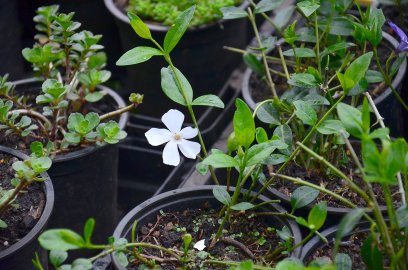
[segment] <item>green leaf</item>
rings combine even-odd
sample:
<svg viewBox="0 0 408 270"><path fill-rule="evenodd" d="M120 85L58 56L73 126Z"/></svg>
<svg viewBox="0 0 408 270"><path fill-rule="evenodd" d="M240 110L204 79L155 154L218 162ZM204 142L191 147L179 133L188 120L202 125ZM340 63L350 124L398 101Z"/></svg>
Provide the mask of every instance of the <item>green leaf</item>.
<svg viewBox="0 0 408 270"><path fill-rule="evenodd" d="M314 201L319 195L319 191L313 188L306 186L301 186L294 191L291 196L291 200L290 202L293 210L294 209L298 209L308 205Z"/></svg>
<svg viewBox="0 0 408 270"><path fill-rule="evenodd" d="M336 43L334 44L329 46L321 52L320 57L322 59L326 56L330 54L336 53L336 52L345 50L345 49L356 46L356 44L349 42L342 41L338 43Z"/></svg>
<svg viewBox="0 0 408 270"><path fill-rule="evenodd" d="M65 262L68 257L68 253L66 251L56 250L51 250L49 254L49 259L51 264L56 268L60 266L61 264Z"/></svg>
<svg viewBox="0 0 408 270"><path fill-rule="evenodd" d="M383 270L384 263L383 262L383 256L378 247L378 245L375 240L374 242L373 236L371 233L365 240L361 248L361 255L362 259L369 270Z"/></svg>
<svg viewBox="0 0 408 270"><path fill-rule="evenodd" d="M176 68L175 68L178 79L179 78L182 89L179 88L179 83L175 76L171 67L166 68L161 68L161 86L163 91L166 95L168 97L175 102L181 105L185 106L192 103L193 95L193 91L191 86L186 77ZM184 98L182 88L184 90L187 100L187 104Z"/></svg>
<svg viewBox="0 0 408 270"><path fill-rule="evenodd" d="M258 59L254 54L246 52L246 53L243 54L243 59L245 64L252 70L257 74L260 76L264 76L265 74L265 69L263 64Z"/></svg>
<svg viewBox="0 0 408 270"><path fill-rule="evenodd" d="M318 86L319 85L315 78L312 74L304 73L298 73L300 74L294 73L296 74L292 74L290 78L287 82L289 84L295 86L307 88L314 88Z"/></svg>
<svg viewBox="0 0 408 270"><path fill-rule="evenodd" d="M210 166L212 166L215 168L229 168L239 166L239 164L235 159L230 156L223 153L213 153L210 155L202 161L202 164Z"/></svg>
<svg viewBox="0 0 408 270"><path fill-rule="evenodd" d="M242 100L238 98L236 101L236 106L237 108L234 114L233 122L234 128L235 136L240 145L245 146L243 147L248 148L255 139L255 124L252 115L251 111L246 103Z"/></svg>
<svg viewBox="0 0 408 270"><path fill-rule="evenodd" d="M47 157L41 157L39 158L30 158L31 164L32 169L33 167L34 172L38 173L38 174L46 171L51 167L52 163L51 159Z"/></svg>
<svg viewBox="0 0 408 270"><path fill-rule="evenodd" d="M213 107L224 108L224 104L222 100L217 96L216 95L208 94L209 95L204 95L199 97L195 99L192 103L193 106L208 106Z"/></svg>
<svg viewBox="0 0 408 270"><path fill-rule="evenodd" d="M292 138L293 140L292 131L288 124L285 124L277 126L273 133L273 136L278 136L282 142L283 141L288 147L284 151L280 151L282 152L286 155L290 155L292 148Z"/></svg>
<svg viewBox="0 0 408 270"><path fill-rule="evenodd" d="M80 258L73 261L71 270L91 270L92 268L92 262L88 259L87 259Z"/></svg>
<svg viewBox="0 0 408 270"><path fill-rule="evenodd" d="M4 229L8 227L6 223L5 224L5 220L4 222L1 218L0 221L0 229Z"/></svg>
<svg viewBox="0 0 408 270"><path fill-rule="evenodd" d="M341 239L351 232L360 220L364 213L364 209L358 208L350 210L341 220L336 234L335 244L333 253L337 253L337 252Z"/></svg>
<svg viewBox="0 0 408 270"><path fill-rule="evenodd" d="M260 107L259 107L256 113L258 119L264 123L276 125L280 125L280 118L278 109L270 102L266 103L265 103Z"/></svg>
<svg viewBox="0 0 408 270"><path fill-rule="evenodd" d="M343 130L345 131L345 128L342 122L338 120L325 120L317 127L317 131L322 134L327 135L336 134L340 134L340 131Z"/></svg>
<svg viewBox="0 0 408 270"><path fill-rule="evenodd" d="M217 200L223 204L228 206L231 202L231 197L227 191L225 187L219 186L215 186L212 191L214 196Z"/></svg>
<svg viewBox="0 0 408 270"><path fill-rule="evenodd" d="M168 54L173 50L180 40L184 34L188 27L193 17L195 10L195 4L188 9L182 12L176 19L166 34L163 46L166 53Z"/></svg>
<svg viewBox="0 0 408 270"><path fill-rule="evenodd" d="M239 203L232 206L231 205L231 209L238 211L245 211L251 209L255 207L256 206L248 202L241 202Z"/></svg>
<svg viewBox="0 0 408 270"><path fill-rule="evenodd" d="M252 166L258 164L259 164L264 160L268 158L276 148L274 145L268 142L265 142L260 144L254 145L248 149L246 167Z"/></svg>
<svg viewBox="0 0 408 270"><path fill-rule="evenodd" d="M77 249L84 248L85 242L81 236L73 231L66 229L52 229L46 231L40 235L38 239L42 247L47 250L59 250L64 251Z"/></svg>
<svg viewBox="0 0 408 270"><path fill-rule="evenodd" d="M229 20L227 19L235 19L247 17L247 12L237 7L232 6L230 7L224 7L220 9L223 15L223 19Z"/></svg>
<svg viewBox="0 0 408 270"><path fill-rule="evenodd" d="M85 242L89 244L90 242L91 244L91 238L93 234L95 223L95 219L91 218L89 218L86 222L84 227L84 231L83 233Z"/></svg>
<svg viewBox="0 0 408 270"><path fill-rule="evenodd" d="M295 100L297 101L292 102L296 109L295 112L296 116L305 124L312 126L316 124L318 119L317 118L317 114L316 112L310 104L304 101L300 100Z"/></svg>
<svg viewBox="0 0 408 270"><path fill-rule="evenodd" d="M329 24L329 32L331 35L340 36L350 36L353 34L354 30L354 26L352 21L346 17L344 16L341 16L337 17L330 17L330 21L329 19L321 19L318 24L320 29L323 31L327 28L327 24Z"/></svg>
<svg viewBox="0 0 408 270"><path fill-rule="evenodd" d="M294 49L290 49L283 52L284 57L285 56L301 58L312 58L316 57L316 55L314 51L312 49L308 48L296 48Z"/></svg>
<svg viewBox="0 0 408 270"><path fill-rule="evenodd" d="M352 270L352 261L349 255L344 253L340 253L335 256L334 263L337 267L337 270Z"/></svg>
<svg viewBox="0 0 408 270"><path fill-rule="evenodd" d="M408 227L408 210L407 206L402 206L396 210L396 214L398 222L399 227L402 228Z"/></svg>
<svg viewBox="0 0 408 270"><path fill-rule="evenodd" d="M361 111L347 104L343 103L339 103L337 106L337 113L341 121L345 127L347 131L348 132L355 137L359 138L362 136L363 132L362 125L361 120L362 122L362 115Z"/></svg>
<svg viewBox="0 0 408 270"><path fill-rule="evenodd" d="M254 8L254 13L263 13L271 11L281 6L284 1L285 0L262 0L257 3L255 9Z"/></svg>
<svg viewBox="0 0 408 270"><path fill-rule="evenodd" d="M360 82L360 80L364 78L367 71L371 62L372 56L373 56L373 52L369 52L354 60L347 69L344 75L344 79L343 80L347 83L345 84L341 83L344 91L346 94Z"/></svg>
<svg viewBox="0 0 408 270"><path fill-rule="evenodd" d="M143 46L139 46L132 49L123 54L116 63L117 66L122 66L133 65L145 62L152 58L154 56L156 56L163 55L161 51L155 48Z"/></svg>
<svg viewBox="0 0 408 270"><path fill-rule="evenodd" d="M117 261L121 266L126 268L128 266L129 262L127 256L124 252L120 251L118 252L114 252L114 255L117 260Z"/></svg>
<svg viewBox="0 0 408 270"><path fill-rule="evenodd" d="M325 202L321 202L317 204L316 204L309 213L308 218L309 229L313 230L311 231L316 231L320 229L324 224L326 220L327 214L327 203Z"/></svg>
<svg viewBox="0 0 408 270"><path fill-rule="evenodd" d="M259 143L257 144L263 143L268 141L268 136L264 128L260 127L258 127L255 132L256 134L256 141Z"/></svg>
<svg viewBox="0 0 408 270"><path fill-rule="evenodd" d="M368 83L380 83L384 81L384 78L381 72L374 70L367 70L365 77Z"/></svg>
<svg viewBox="0 0 408 270"><path fill-rule="evenodd" d="M148 27L136 14L129 12L128 15L129 20L132 27L138 36L145 39L151 39L152 37L150 31Z"/></svg>
<svg viewBox="0 0 408 270"><path fill-rule="evenodd" d="M274 17L273 20L274 24L280 29L281 29L288 24L295 10L295 7L292 5L288 5L288 6L281 9L279 11Z"/></svg>
<svg viewBox="0 0 408 270"><path fill-rule="evenodd" d="M85 100L92 103L92 102L96 102L101 100L105 95L104 93L100 92L92 92L94 93L89 93L85 96Z"/></svg>
<svg viewBox="0 0 408 270"><path fill-rule="evenodd" d="M298 7L306 17L308 17L314 13L320 6L319 4L314 1L313 1L306 0L298 3L297 4Z"/></svg>

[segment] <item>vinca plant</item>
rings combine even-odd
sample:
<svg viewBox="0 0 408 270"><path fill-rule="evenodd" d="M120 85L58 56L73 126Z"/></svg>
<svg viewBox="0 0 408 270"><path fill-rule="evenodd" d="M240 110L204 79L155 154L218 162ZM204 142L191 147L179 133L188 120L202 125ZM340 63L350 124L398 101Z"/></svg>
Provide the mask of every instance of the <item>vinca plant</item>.
<svg viewBox="0 0 408 270"><path fill-rule="evenodd" d="M106 56L99 42L102 36L93 34L85 30L79 31L81 24L73 20L74 13L65 14L58 11L59 7L55 5L39 8L34 19L38 33L35 37L36 42L32 48L25 48L22 52L25 59L32 64L37 80L42 84L39 91L17 89L13 83L7 81L7 75L0 78L0 127L3 138L15 136L26 143L37 140L47 143L52 143L52 155L68 151L74 147L105 143L113 144L126 137L126 132L121 130L117 122L109 119L113 118L136 107L142 102L143 96L138 94L131 94L129 98L130 105L123 108L112 108L112 112L88 112L98 108L98 102L103 102L106 92L98 88L99 85L108 81L111 75L110 71L104 70L106 63Z"/></svg>

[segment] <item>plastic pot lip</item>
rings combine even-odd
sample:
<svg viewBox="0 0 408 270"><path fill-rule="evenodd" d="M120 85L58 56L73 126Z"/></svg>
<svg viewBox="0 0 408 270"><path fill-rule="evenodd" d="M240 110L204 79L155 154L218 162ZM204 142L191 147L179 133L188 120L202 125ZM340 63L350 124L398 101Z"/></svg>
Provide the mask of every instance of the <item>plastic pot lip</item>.
<svg viewBox="0 0 408 270"><path fill-rule="evenodd" d="M310 252L315 250L321 246L323 244L320 237L319 236L315 236L307 242L303 247L302 252L301 250L300 260L303 262L310 254ZM331 242L330 240L335 238L335 235L338 229L338 225L336 225L328 228L321 232L321 234L325 237ZM358 223L357 227L361 228L357 231L359 232L365 232L370 230L370 223L366 221L363 221ZM352 232L348 233L345 237L352 235L355 231L353 230Z"/></svg>
<svg viewBox="0 0 408 270"><path fill-rule="evenodd" d="M0 252L0 261L5 259L10 256L22 249L28 244L33 241L37 241L35 240L44 229L51 215L54 204L55 195L53 186L49 176L47 173L41 173L41 175L45 180L43 185L45 193L46 202L41 216L34 227L22 238L17 242L6 249ZM9 154L18 158L24 160L28 158L28 156L21 152L17 150L4 146L0 146L0 152Z"/></svg>
<svg viewBox="0 0 408 270"><path fill-rule="evenodd" d="M89 146L85 148L62 155L58 155L53 159L53 163L60 163L86 156L96 151L101 147L108 146L105 142L104 144L100 146L94 145L96 146ZM117 104L118 108L125 107L126 104L122 97L113 90L108 87L100 84L97 88L111 97ZM118 124L121 129L124 130L128 121L129 117L129 112L121 114ZM31 83L41 82L33 78L28 78L20 80L13 82L16 86Z"/></svg>
<svg viewBox="0 0 408 270"><path fill-rule="evenodd" d="M129 20L127 16L113 3L113 0L104 0L105 5L108 9L115 17L117 19L124 23L128 24L130 26ZM228 20L221 19L220 20L207 24L201 25L197 27L191 28L190 28L186 31L191 33L203 31L217 26L218 25L223 23ZM167 32L170 27L168 26L164 26L160 24L157 24L149 22L145 22L149 29L153 31L160 32ZM249 5L249 4L248 0L244 0L240 7L246 9Z"/></svg>
<svg viewBox="0 0 408 270"><path fill-rule="evenodd" d="M115 229L113 235L116 239L120 238L130 223L130 221L134 220L134 216L136 216L145 209L150 207L152 205L157 206L162 200L164 204L168 198L175 197L197 198L201 197L206 198L209 196L213 196L212 193L212 189L216 186L212 185L201 186L187 187L174 190L163 193L155 196L151 198L140 204L134 208L127 214L121 220ZM300 242L302 238L302 233L301 235L300 229L296 222L290 219L283 219L290 229L293 234L295 243L296 244ZM274 203L271 203L272 207L276 209L279 212L287 212L284 208L278 204ZM124 270L125 268L119 266L115 256L111 256L113 264L116 265L116 269ZM301 246L294 251L294 255L298 257L301 252ZM271 200L262 195L257 200L264 201L268 201ZM235 188L230 188L233 190Z"/></svg>
<svg viewBox="0 0 408 270"><path fill-rule="evenodd" d="M255 110L257 103L253 99L251 94L253 89L250 86L250 79L253 72L250 68L246 68L243 78L241 89L242 89L242 94L245 101L252 110ZM402 83L405 74L407 69L407 60L405 57L397 73L392 82L393 87L395 88ZM392 95L392 91L389 87L374 99L375 104L379 104L389 96ZM382 34L383 38L386 40L395 48L397 47L399 43L394 37L387 33L383 31Z"/></svg>

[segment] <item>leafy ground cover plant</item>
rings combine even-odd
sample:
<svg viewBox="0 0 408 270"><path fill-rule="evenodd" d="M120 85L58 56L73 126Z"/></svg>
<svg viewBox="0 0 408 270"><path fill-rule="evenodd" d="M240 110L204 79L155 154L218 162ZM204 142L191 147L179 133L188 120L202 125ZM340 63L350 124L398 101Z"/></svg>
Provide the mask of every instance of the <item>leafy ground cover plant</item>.
<svg viewBox="0 0 408 270"><path fill-rule="evenodd" d="M101 102L106 93L98 89L98 85L106 82L110 77L110 72L103 69L106 63L106 56L99 42L102 36L93 34L87 30L79 31L81 24L73 20L74 13L65 14L58 12L59 7L55 5L39 8L34 19L38 33L35 37L36 42L32 48L25 48L22 52L25 59L31 63L38 79L42 84L40 92L25 92L15 91L15 86L7 80L7 76L0 77L0 126L4 141L6 137L23 139L26 143L36 139L42 141L53 154L64 152L79 146L85 146L91 144L116 143L127 135L114 120L104 121L137 107L142 101L142 96L138 94L132 94L129 99L130 105L123 108L109 108L117 111L104 112L98 108L97 102ZM91 110L98 110L97 114Z"/></svg>
<svg viewBox="0 0 408 270"><path fill-rule="evenodd" d="M181 233L176 240L178 249L169 249L155 243L136 241L144 235L137 231L138 223L134 223L130 241L123 239L111 239L109 245L95 245L90 240L94 223L92 219L85 224L84 237L66 229L50 230L40 236L40 242L44 248L51 251L50 260L52 262L61 257L53 266L70 269L80 265L89 270L93 261L102 256L112 253L125 268L131 262L154 267L160 260L154 261L143 252L146 248L161 251L167 254L166 259L175 261L177 267L185 269L200 267L191 263L201 256L202 263L214 265L222 269L226 267L241 267L237 263L223 260L222 255L207 258L207 252L192 252L189 247L195 241L194 248L201 251L205 248L209 253L220 241L227 241L258 263L267 265L257 269L266 269L288 255L314 235L320 235L319 230L324 224L327 214L327 203L316 204L306 219L298 217L292 213L282 212L271 212L257 213L258 208L265 204L275 202L271 201L258 204L251 200L250 192L254 187L254 183L246 193L241 189L248 180L256 183L263 163L276 149L285 150L288 146L276 135L269 139L257 134L254 118L248 106L240 99L236 99L236 111L234 115L234 132L228 140L228 154L214 148L209 155L200 134L200 130L195 119L194 106L208 106L223 107L222 101L215 95L206 95L194 98L192 88L185 77L172 63L170 54L181 38L193 16L195 7L193 6L182 13L168 32L163 45L158 44L151 35L149 29L137 15L128 13L131 25L139 37L150 40L156 47L137 47L124 54L118 61L118 65L129 65L141 63L155 56L163 57L170 66L162 68L161 73L162 90L168 98L187 108L195 126L182 128L184 115L176 110L171 110L161 118L167 129L153 128L146 133L147 140L154 145L166 144L163 153L163 162L170 165L177 165L180 158L179 151L188 158L198 158L203 161L196 166L201 173L211 172L214 181L218 182L213 168L225 168L228 172L227 187L217 186L213 189L213 195L222 204L222 209L213 216L199 216L202 222L213 223L214 232L206 239L201 239L200 234L188 231L177 223L170 222L163 224ZM240 242L241 236L231 234L240 233L233 230L231 223L240 228L240 224L244 224L258 215L263 216L275 215L296 220L311 232L302 242L294 244L289 230L285 227L281 230L272 228L262 231L262 226L258 226L259 231L255 231L252 240L257 242L254 246L267 245L261 256L252 256L251 247ZM71 265L61 266L68 256L66 251L79 248L92 249L107 249L93 258L76 260ZM182 213L162 213L158 219L164 219L163 216L171 216L182 217ZM237 168L238 178L233 180L230 172ZM275 240L270 242L269 233L275 234ZM188 141L196 136L198 137L199 143ZM152 229L141 227L141 231L149 231ZM36 264L38 269L42 269L37 259ZM236 187L232 193L232 186ZM196 218L193 222L199 222Z"/></svg>
<svg viewBox="0 0 408 270"><path fill-rule="evenodd" d="M243 1L237 0L216 0L194 1L184 0L180 1L170 0L163 1L151 0L141 0L143 1L130 0L128 4L127 11L137 14L140 17L145 20L152 20L155 22L161 23L164 25L171 26L182 12L194 5L196 5L196 11L189 27L195 27L214 22L222 18L221 8L228 6L240 4Z"/></svg>

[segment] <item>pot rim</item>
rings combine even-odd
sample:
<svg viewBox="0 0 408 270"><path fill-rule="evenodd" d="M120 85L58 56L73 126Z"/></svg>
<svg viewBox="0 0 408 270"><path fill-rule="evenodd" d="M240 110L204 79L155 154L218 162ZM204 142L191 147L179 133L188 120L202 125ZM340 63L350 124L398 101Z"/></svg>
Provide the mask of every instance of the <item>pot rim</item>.
<svg viewBox="0 0 408 270"><path fill-rule="evenodd" d="M242 94L245 101L251 109L251 110L255 110L257 103L253 99L251 94L252 90L250 86L250 79L253 72L250 68L246 68L243 78L241 86ZM392 81L392 85L395 89L403 80L407 69L407 59L405 58L402 63L397 73ZM374 100L374 104L378 104L392 94L392 90L388 87L378 96ZM399 42L392 36L386 32L382 31L383 38L387 41L395 48L398 46Z"/></svg>
<svg viewBox="0 0 408 270"><path fill-rule="evenodd" d="M130 25L129 20L125 13L124 13L114 4L113 0L104 0L105 5L110 12L115 16L115 18L122 22L127 24ZM225 23L227 20L223 19L221 19L214 22L202 25L193 28L189 28L188 27L187 32L198 32L203 31L221 24ZM154 23L147 21L149 22L145 22L149 29L153 31L162 32L166 32L168 31L170 27L168 26L164 26L160 24ZM238 7L246 9L249 6L249 4L248 0L243 0L242 4Z"/></svg>
<svg viewBox="0 0 408 270"><path fill-rule="evenodd" d="M45 179L46 179L43 183L43 190L44 188L46 202L42 213L40 218L37 222L35 226L22 238L17 242L12 245L6 249L0 252L0 261L6 258L11 256L15 253L22 249L31 241L36 239L38 235L42 232L46 225L51 215L54 203L55 196L54 191L53 185L48 174L44 172L40 175ZM29 157L20 151L7 147L0 145L0 152L2 152L16 157L21 160L25 160Z"/></svg>
<svg viewBox="0 0 408 270"><path fill-rule="evenodd" d="M64 162L82 157L88 155L92 153L101 147L105 147L107 144L105 143L100 146L99 145L89 146L85 148L67 153L62 155L58 155L54 157L53 162L56 163ZM115 92L115 91L108 87L103 85L98 85L97 88L112 98L118 106L119 109L126 106L125 102L122 97ZM121 129L124 130L128 121L129 117L129 112L121 114L118 124ZM36 82L40 83L42 82L34 78L27 78L19 80L13 82L13 84L17 86L20 85L32 83L36 83Z"/></svg>
<svg viewBox="0 0 408 270"><path fill-rule="evenodd" d="M122 237L122 234L127 228L130 220L141 211L151 205L155 205L161 201L167 202L165 200L172 197L176 197L187 194L194 193L188 197L207 197L210 193L212 197L212 190L216 185L206 185L200 186L188 187L177 189L160 194L153 197L145 201L134 208L125 215L121 220L115 229L113 235L115 239ZM293 235L294 239L294 245L300 242L302 238L302 235L299 227L294 220L276 217L284 221L291 231ZM288 212L280 205L275 203L271 203L272 207L276 209L279 212ZM116 265L117 269L124 270L124 268L120 267L115 257L111 255L112 263ZM301 248L303 247L299 247L293 251L294 256L298 257L301 253ZM263 195L262 195L257 198L262 201L269 201L270 199Z"/></svg>

